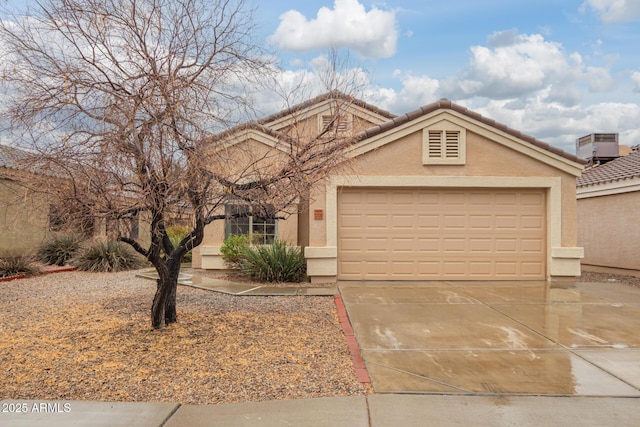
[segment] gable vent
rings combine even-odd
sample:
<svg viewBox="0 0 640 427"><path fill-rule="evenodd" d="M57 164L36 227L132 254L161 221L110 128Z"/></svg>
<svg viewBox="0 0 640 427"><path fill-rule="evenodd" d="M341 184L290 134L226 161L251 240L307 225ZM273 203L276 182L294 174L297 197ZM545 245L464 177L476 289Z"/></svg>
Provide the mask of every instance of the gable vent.
<svg viewBox="0 0 640 427"><path fill-rule="evenodd" d="M323 115L321 119L322 120L321 125L321 131L324 131L332 125L332 121L336 120L338 122L333 124L336 127L333 129L340 133L346 132L350 130L350 117L346 116L341 116L336 118L335 116L329 115Z"/></svg>
<svg viewBox="0 0 640 427"><path fill-rule="evenodd" d="M423 130L423 165L463 165L466 161L466 130L462 127L447 121L441 121Z"/></svg>
<svg viewBox="0 0 640 427"><path fill-rule="evenodd" d="M428 131L428 154L429 158L442 158L442 131Z"/></svg>
<svg viewBox="0 0 640 427"><path fill-rule="evenodd" d="M452 159L457 159L459 156L459 137L460 133L457 131L445 131L445 158Z"/></svg>

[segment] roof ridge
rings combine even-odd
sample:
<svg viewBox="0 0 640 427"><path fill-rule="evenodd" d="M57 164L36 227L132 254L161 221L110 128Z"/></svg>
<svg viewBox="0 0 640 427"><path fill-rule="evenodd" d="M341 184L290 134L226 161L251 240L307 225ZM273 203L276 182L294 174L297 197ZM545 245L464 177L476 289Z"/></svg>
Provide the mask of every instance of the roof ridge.
<svg viewBox="0 0 640 427"><path fill-rule="evenodd" d="M354 136L355 141L359 142L377 135L440 109L449 109L457 112L507 133L533 145L577 163L585 164L586 161L531 136L522 133L492 119L487 118L476 112L470 110L445 98L443 98L433 103L429 104L380 124L367 129L360 132Z"/></svg>
<svg viewBox="0 0 640 427"><path fill-rule="evenodd" d="M337 90L332 90L332 91L319 95L313 98L292 106L286 109L270 115L262 119L257 120L258 123L265 124L305 109L313 105L326 100L341 99L349 102L380 115L389 119L396 117L396 115L388 111L379 108L360 99Z"/></svg>

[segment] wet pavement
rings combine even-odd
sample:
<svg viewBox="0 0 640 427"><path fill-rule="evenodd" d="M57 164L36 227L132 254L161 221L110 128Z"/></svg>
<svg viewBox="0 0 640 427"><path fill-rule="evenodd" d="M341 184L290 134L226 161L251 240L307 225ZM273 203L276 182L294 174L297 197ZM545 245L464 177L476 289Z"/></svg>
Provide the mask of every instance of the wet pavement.
<svg viewBox="0 0 640 427"><path fill-rule="evenodd" d="M376 392L501 395L605 396L640 397L640 292L622 285L609 283L484 282L346 282L339 286L352 325Z"/></svg>

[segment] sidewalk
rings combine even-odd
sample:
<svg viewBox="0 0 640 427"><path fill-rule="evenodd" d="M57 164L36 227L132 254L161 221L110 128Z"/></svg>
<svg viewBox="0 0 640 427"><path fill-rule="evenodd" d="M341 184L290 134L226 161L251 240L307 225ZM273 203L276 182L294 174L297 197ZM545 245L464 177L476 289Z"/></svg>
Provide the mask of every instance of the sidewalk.
<svg viewBox="0 0 640 427"><path fill-rule="evenodd" d="M284 425L345 427L376 426L490 426L572 426L591 427L614 426L618 427L637 426L640 419L640 398L597 398L575 397L420 395L375 394L369 396L299 400L193 406L170 403L117 403L70 401L2 401L0 409L0 427L28 426L32 427L101 426L110 427L247 426L280 426ZM16 412L17 408L26 412Z"/></svg>

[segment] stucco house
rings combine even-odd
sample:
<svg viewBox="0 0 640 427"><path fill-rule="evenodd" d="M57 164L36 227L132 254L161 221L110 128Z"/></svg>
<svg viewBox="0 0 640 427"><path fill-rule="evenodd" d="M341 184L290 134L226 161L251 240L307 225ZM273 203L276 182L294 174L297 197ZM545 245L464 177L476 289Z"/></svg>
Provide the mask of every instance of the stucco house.
<svg viewBox="0 0 640 427"><path fill-rule="evenodd" d="M581 173L584 163L575 157L445 99L398 117L356 99L341 117L341 127L355 136L348 155L352 159L348 172L337 173L313 190L310 203L298 214L281 221L250 218L239 228L232 221L213 223L207 228L202 245L194 251L194 266L206 269L223 269L220 246L231 230L268 230L279 238L304 247L308 273L313 283L340 280L544 280L574 277L580 274L580 260L584 252L577 244L576 209L576 179ZM331 112L335 94L327 94L270 117L235 140L237 144L269 144L275 132L284 131L294 115L320 127Z"/></svg>
<svg viewBox="0 0 640 427"><path fill-rule="evenodd" d="M72 224L65 218L60 216L56 204L45 192L34 191L31 184L38 182L34 177L47 176L47 172L29 170L21 161L26 152L11 146L0 144L0 257L4 254L33 254L41 244L55 233L71 233L88 236L106 236L110 237L127 232L130 237L138 238L144 245L149 241L148 221L144 221L145 213L138 213L126 219L105 219L99 220L89 219L81 224Z"/></svg>
<svg viewBox="0 0 640 427"><path fill-rule="evenodd" d="M0 144L0 254L22 254L30 252L50 236L50 201L42 195L37 195L27 189L21 184L22 180L28 179L29 174L16 167L15 159L20 157L21 151L15 148Z"/></svg>
<svg viewBox="0 0 640 427"><path fill-rule="evenodd" d="M640 217L640 146L634 146L629 154L606 163L587 169L577 181L578 232L579 244L584 247L585 253L583 264L584 270L627 274L640 276L640 227L638 222Z"/></svg>

